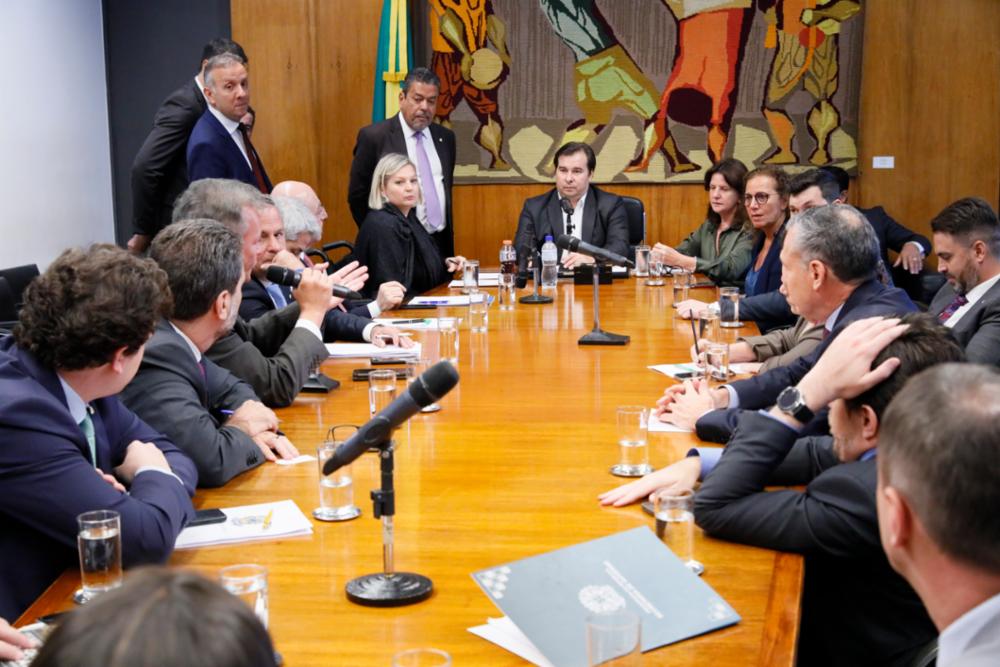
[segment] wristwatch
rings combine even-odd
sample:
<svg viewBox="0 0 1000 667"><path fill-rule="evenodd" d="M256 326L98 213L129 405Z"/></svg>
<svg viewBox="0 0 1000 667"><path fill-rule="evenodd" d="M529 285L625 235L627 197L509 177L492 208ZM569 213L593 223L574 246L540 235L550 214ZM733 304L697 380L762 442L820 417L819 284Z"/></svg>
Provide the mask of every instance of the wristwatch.
<svg viewBox="0 0 1000 667"><path fill-rule="evenodd" d="M814 417L814 413L806 404L805 398L798 388L793 386L788 386L777 396L776 406L778 409L792 417L802 424L810 422Z"/></svg>

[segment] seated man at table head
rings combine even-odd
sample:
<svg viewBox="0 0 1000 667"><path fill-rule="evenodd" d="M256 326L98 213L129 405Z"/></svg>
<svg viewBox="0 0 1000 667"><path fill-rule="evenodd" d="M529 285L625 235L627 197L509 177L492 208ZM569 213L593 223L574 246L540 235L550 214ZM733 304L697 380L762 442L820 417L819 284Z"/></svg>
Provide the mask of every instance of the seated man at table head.
<svg viewBox="0 0 1000 667"><path fill-rule="evenodd" d="M946 364L920 374L904 387L884 414L878 460L878 509L882 543L893 567L913 585L939 631L937 664L943 667L984 667L1000 664L1000 513L1000 484L996 483L1000 462L1000 375L993 367Z"/></svg>
<svg viewBox="0 0 1000 667"><path fill-rule="evenodd" d="M136 376L122 392L122 400L142 418L165 433L195 462L203 486L220 486L238 474L269 460L298 457L297 449L279 432L276 414L260 402L250 386L203 355L207 349L230 332L237 317L243 279L242 245L239 237L217 221L191 220L172 223L154 239L150 255L166 273L174 299L173 315L158 322Z"/></svg>
<svg viewBox="0 0 1000 667"><path fill-rule="evenodd" d="M77 565L77 515L102 508L120 513L124 566L163 561L171 552L177 535L194 514L190 499L198 480L195 466L170 440L124 407L116 396L135 374L156 322L171 310L167 278L152 260L138 258L115 246L97 245L87 250L67 250L27 287L19 321L12 336L0 338L0 477L3 481L0 496L0 616L15 620L62 572Z"/></svg>
<svg viewBox="0 0 1000 667"><path fill-rule="evenodd" d="M965 348L969 360L977 363L994 364L1000 363L1000 222L996 212L981 198L963 198L945 207L931 222L935 252L938 258L938 270L948 279L931 301L928 311L942 321Z"/></svg>
<svg viewBox="0 0 1000 667"><path fill-rule="evenodd" d="M415 166L406 155L391 152L380 159L374 169L368 201L369 210L355 240L354 257L369 269L369 280L362 292L367 298L376 298L380 284L391 282L400 283L407 294L417 295L434 288L448 281L451 273L460 269L465 262L462 256L444 257L438 245L417 218L416 207L424 198Z"/></svg>
<svg viewBox="0 0 1000 667"><path fill-rule="evenodd" d="M120 589L109 592L62 618L47 639L32 663L33 667L135 667L276 667L274 648L267 631L247 604L217 584L194 572L153 568L131 574Z"/></svg>
<svg viewBox="0 0 1000 667"><path fill-rule="evenodd" d="M713 408L737 408L757 409L772 406L782 390L797 383L815 363L830 342L852 321L873 316L900 315L917 310L904 291L882 285L875 277L875 268L879 260L878 242L871 227L857 210L847 205L814 207L791 218L781 252L782 274L781 292L795 313L810 322L822 322L829 333L815 350L785 366L778 367L746 380L739 380L712 390L694 391L690 382L669 387L659 403L661 419L690 428L697 427L701 438L724 442L728 437L728 425L716 422L720 415L712 414ZM827 427L820 422L810 426L822 432Z"/></svg>
<svg viewBox="0 0 1000 667"><path fill-rule="evenodd" d="M642 498L657 489L690 490L701 476L704 481L695 498L695 520L711 536L763 547L806 554L799 660L802 665L909 665L908 657L933 638L935 631L915 592L892 571L879 542L876 497L876 457L882 437L880 426L890 402L910 378L932 365L962 361L965 355L946 330L927 314L912 313L901 319L870 318L849 324L795 388L807 410L816 411L829 404L832 436L798 437L807 415L797 408L789 412L774 406L769 412L739 411L737 428L725 451L710 447L694 449L682 461L602 495L602 503L622 505ZM766 491L765 486L803 484L806 490Z"/></svg>
<svg viewBox="0 0 1000 667"><path fill-rule="evenodd" d="M629 236L626 211L622 198L590 184L596 165L596 156L590 145L580 142L569 142L558 148L554 158L556 187L547 193L526 199L521 212L515 239L515 247L518 253L531 252L543 244L546 235L551 235L555 241L561 235L566 234L623 256L628 256ZM583 254L560 250L560 263L567 268L593 263L593 259ZM572 210L568 221L564 206Z"/></svg>

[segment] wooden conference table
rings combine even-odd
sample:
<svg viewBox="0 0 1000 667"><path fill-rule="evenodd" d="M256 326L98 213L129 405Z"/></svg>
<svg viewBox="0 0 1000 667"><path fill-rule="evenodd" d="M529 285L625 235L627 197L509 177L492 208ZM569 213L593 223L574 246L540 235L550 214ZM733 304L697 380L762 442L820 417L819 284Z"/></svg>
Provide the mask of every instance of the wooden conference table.
<svg viewBox="0 0 1000 667"><path fill-rule="evenodd" d="M433 646L449 651L456 667L523 665L519 658L465 630L501 614L471 578L470 572L654 522L636 505L615 510L598 506L596 495L625 481L607 472L617 457L615 410L622 404L652 405L671 381L646 366L685 360L692 339L688 321L673 318L671 287L648 287L632 277L601 288L602 328L632 336L626 347L580 347L576 340L592 326L592 287L560 283L554 305L518 305L512 313L490 308L488 333L471 333L463 320L460 339L459 385L444 399L440 413L417 416L396 435L396 570L422 573L434 581L433 597L408 608L368 608L349 603L343 591L348 579L381 570L381 523L373 519L368 492L379 484L376 455L366 454L354 464L355 502L363 511L362 517L344 523L313 522L313 536L175 552L169 563L215 576L223 565L252 561L269 567L270 629L288 667L312 665L388 666L394 653L405 648ZM738 625L644 654L643 665L792 665L794 661L803 565L800 557L703 537L697 530L694 555L707 567L703 578L743 616ZM351 382L351 370L368 364L356 359L326 362L323 370L343 384L327 396L304 395L280 414L283 429L302 453L313 452L331 425L367 421L367 383ZM199 491L194 502L198 508L236 506L292 498L307 516L318 503L315 463L287 467L268 464L243 474L223 488ZM79 575L69 571L22 616L21 623L68 606ZM650 434L650 462L657 468L680 458L697 439L691 434ZM431 359L437 352L436 333L417 333ZM436 315L433 311L405 310L395 313L400 319ZM700 289L692 297L714 299L714 289ZM465 316L461 309L440 309L437 314Z"/></svg>

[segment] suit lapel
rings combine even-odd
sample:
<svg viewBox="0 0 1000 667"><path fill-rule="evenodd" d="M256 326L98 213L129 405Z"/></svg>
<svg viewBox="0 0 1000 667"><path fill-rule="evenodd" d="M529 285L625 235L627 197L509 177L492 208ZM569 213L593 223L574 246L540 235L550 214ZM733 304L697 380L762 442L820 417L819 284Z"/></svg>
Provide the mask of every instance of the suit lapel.
<svg viewBox="0 0 1000 667"><path fill-rule="evenodd" d="M452 173L453 169L453 160L454 156L444 149L444 135L440 126L436 123L433 123L428 127L432 138L434 147L442 166L442 173L445 175Z"/></svg>
<svg viewBox="0 0 1000 667"><path fill-rule="evenodd" d="M408 155L407 147L398 112L397 115L388 120L388 139L387 143L390 150L383 152L383 155L389 152L394 152L404 155Z"/></svg>
<svg viewBox="0 0 1000 667"><path fill-rule="evenodd" d="M240 150L233 138L221 123L210 111L205 111L210 120L210 126L216 134L220 137L230 163L236 165L245 173L245 182L252 183L256 183L252 170L246 158Z"/></svg>

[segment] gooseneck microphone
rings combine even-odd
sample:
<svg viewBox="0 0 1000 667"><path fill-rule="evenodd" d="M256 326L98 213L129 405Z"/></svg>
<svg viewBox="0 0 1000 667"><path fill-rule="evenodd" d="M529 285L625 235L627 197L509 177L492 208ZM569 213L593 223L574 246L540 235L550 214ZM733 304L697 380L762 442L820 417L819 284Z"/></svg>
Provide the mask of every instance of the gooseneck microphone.
<svg viewBox="0 0 1000 667"><path fill-rule="evenodd" d="M284 286L297 287L301 280L301 273L281 266L272 265L266 269L265 276L268 281ZM361 294L343 285L335 284L332 290L333 295L339 297L346 299L363 299Z"/></svg>
<svg viewBox="0 0 1000 667"><path fill-rule="evenodd" d="M572 217L574 210L572 203L566 198L560 198L560 206L562 210L566 215L566 231L567 235L572 235L574 230L573 228Z"/></svg>
<svg viewBox="0 0 1000 667"><path fill-rule="evenodd" d="M604 261L614 265L632 267L634 267L634 262L627 258L597 246L584 242L577 238L566 234L562 234L556 240L556 245L563 249L589 256L597 260Z"/></svg>
<svg viewBox="0 0 1000 667"><path fill-rule="evenodd" d="M371 447L380 445L388 441L391 431L399 426L423 408L439 400L455 387L459 379L457 371L451 361L443 360L431 367L420 376L396 399L359 429L355 434L348 439L324 465L323 474L328 475L334 471L352 462Z"/></svg>

